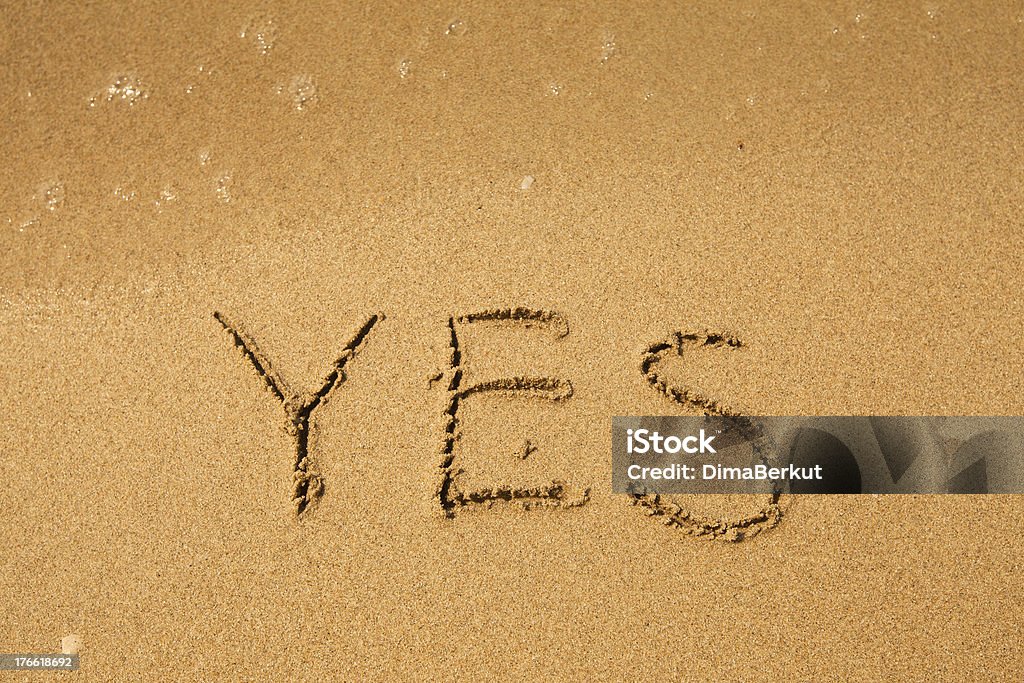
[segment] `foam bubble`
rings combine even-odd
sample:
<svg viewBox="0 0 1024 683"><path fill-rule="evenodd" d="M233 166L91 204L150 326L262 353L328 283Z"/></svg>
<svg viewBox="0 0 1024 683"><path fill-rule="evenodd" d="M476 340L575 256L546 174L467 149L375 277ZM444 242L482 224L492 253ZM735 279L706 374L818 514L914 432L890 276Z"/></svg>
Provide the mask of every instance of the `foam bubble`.
<svg viewBox="0 0 1024 683"><path fill-rule="evenodd" d="M170 185L165 185L158 194L157 198L153 202L158 212L162 212L164 204L176 201L178 196L176 189Z"/></svg>
<svg viewBox="0 0 1024 683"><path fill-rule="evenodd" d="M410 73L411 67L411 60L408 58L401 58L397 65L397 70L400 78L404 79L408 77Z"/></svg>
<svg viewBox="0 0 1024 683"><path fill-rule="evenodd" d="M24 232L26 228L29 228L40 223L40 220L38 216L31 216L25 220L19 221L16 225L18 232ZM15 227L15 223L13 219L9 217L7 220L9 226Z"/></svg>
<svg viewBox="0 0 1024 683"><path fill-rule="evenodd" d="M250 17L243 26L239 33L240 38L252 41L258 53L264 56L268 55L272 49L277 39L277 26L272 17L266 15L258 14Z"/></svg>
<svg viewBox="0 0 1024 683"><path fill-rule="evenodd" d="M65 187L63 183L59 181L53 181L42 184L37 191L37 197L40 198L46 209L50 211L54 211L62 205L65 199Z"/></svg>
<svg viewBox="0 0 1024 683"><path fill-rule="evenodd" d="M120 102L130 107L149 98L149 92L140 78L130 73L119 73L114 75L109 84L94 95L89 100L89 106L94 107L100 103Z"/></svg>
<svg viewBox="0 0 1024 683"><path fill-rule="evenodd" d="M445 30L445 35L450 36L461 36L465 34L467 30L465 22L457 18L453 18L448 24Z"/></svg>
<svg viewBox="0 0 1024 683"><path fill-rule="evenodd" d="M115 188L113 193L115 197L123 201L128 202L133 201L137 196L135 190L126 190L123 186L119 186Z"/></svg>
<svg viewBox="0 0 1024 683"><path fill-rule="evenodd" d="M215 193L218 200L223 203L229 203L232 199L231 189L233 184L233 179L230 173L224 171L216 178Z"/></svg>
<svg viewBox="0 0 1024 683"><path fill-rule="evenodd" d="M610 33L606 33L603 40L601 51L600 62L603 64L608 62L617 52L617 43L614 35Z"/></svg>
<svg viewBox="0 0 1024 683"><path fill-rule="evenodd" d="M312 77L305 75L298 75L292 78L288 88L288 92L292 99L295 108L300 111L316 103L318 99L318 89Z"/></svg>

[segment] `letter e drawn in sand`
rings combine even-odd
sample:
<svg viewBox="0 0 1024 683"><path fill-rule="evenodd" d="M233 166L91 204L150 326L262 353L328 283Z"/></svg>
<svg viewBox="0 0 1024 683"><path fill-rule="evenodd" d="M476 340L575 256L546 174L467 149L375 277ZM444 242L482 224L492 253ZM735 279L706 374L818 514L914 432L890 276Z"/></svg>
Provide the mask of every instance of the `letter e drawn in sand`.
<svg viewBox="0 0 1024 683"><path fill-rule="evenodd" d="M685 350L692 351L707 349L730 352L742 348L745 344L734 334L706 331L696 332L675 332L666 339L647 346L642 356L640 371L650 386L674 403L706 415L733 418L740 430L760 431L754 422L712 398L689 387L671 385L658 371L658 366L665 356L671 353L681 357ZM690 535L736 542L744 540L777 526L783 514L779 505L780 491L775 489L764 506L753 514L735 519L719 519L693 513L659 495L632 494L632 501L649 516L659 518L668 526L680 529Z"/></svg>
<svg viewBox="0 0 1024 683"><path fill-rule="evenodd" d="M346 345L327 373L319 390L312 392L295 392L287 385L249 335L219 312L214 312L213 316L229 334L245 359L251 364L270 392L283 404L287 420L284 428L294 440L295 447L292 496L297 515L301 517L322 494L324 489L323 479L316 469L314 461L309 451L309 434L312 414L336 387L346 380L345 367L362 348L374 326L384 318L383 313L370 316Z"/></svg>
<svg viewBox="0 0 1024 683"><path fill-rule="evenodd" d="M565 318L556 312L519 307L489 310L449 318L447 326L449 337L449 366L443 374L447 379L448 398L443 416L445 426L440 448L439 479L434 495L445 517L454 518L457 509L477 505L488 505L502 501L519 503L526 509L537 507L577 508L589 501L590 489L576 490L559 480L528 487L499 484L484 489L463 491L455 481L461 472L456 465L456 446L460 436L459 406L471 396L486 393L494 393L511 397L532 398L557 402L568 400L574 394L570 380L550 377L512 377L490 380L467 386L462 385L464 373L458 330L460 326L478 323L512 324L549 330L558 338L568 336L569 329ZM534 449L531 441L523 459Z"/></svg>

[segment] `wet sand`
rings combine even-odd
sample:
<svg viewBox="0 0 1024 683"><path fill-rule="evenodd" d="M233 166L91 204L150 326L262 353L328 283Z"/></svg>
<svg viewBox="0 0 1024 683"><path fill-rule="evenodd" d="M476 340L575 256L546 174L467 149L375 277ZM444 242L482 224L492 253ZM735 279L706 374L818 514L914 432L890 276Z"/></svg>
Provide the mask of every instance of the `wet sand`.
<svg viewBox="0 0 1024 683"><path fill-rule="evenodd" d="M798 497L779 500L779 519L756 534L693 534L610 492L610 417L683 412L640 371L645 349L678 331L731 334L743 345L665 360L658 375L747 414L1021 414L1021 197L1024 10L985 5L844 3L816 10L805 5L514 7L309 4L260 10L211 4L57 7L12 3L0 9L0 77L7 122L0 135L0 406L0 519L9 544L0 564L0 652L79 649L84 680L632 679L657 675L688 680L1021 680L1021 506L1015 496ZM688 511L729 524L763 508L761 500L677 498Z"/></svg>

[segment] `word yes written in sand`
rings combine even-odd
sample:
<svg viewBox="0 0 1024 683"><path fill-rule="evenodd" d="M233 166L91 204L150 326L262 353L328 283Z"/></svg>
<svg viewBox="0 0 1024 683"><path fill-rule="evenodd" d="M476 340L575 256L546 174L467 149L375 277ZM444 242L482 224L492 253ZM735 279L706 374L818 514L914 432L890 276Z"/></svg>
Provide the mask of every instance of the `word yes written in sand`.
<svg viewBox="0 0 1024 683"><path fill-rule="evenodd" d="M431 380L431 385L441 382L447 391L437 463L437 476L433 496L440 514L453 519L461 509L511 502L525 508L575 508L588 504L591 489L573 487L558 479L531 486L499 484L483 488L468 488L460 484L459 447L464 418L461 408L476 397L486 394L559 403L571 400L575 389L569 379L544 376L512 376L475 383L466 382L461 333L468 326L490 323L537 328L550 332L554 343L570 334L567 318L557 312L519 307L488 310L450 317L447 321L448 366ZM310 444L310 429L318 407L345 382L347 366L371 340L384 314L370 315L358 328L329 367L320 386L312 390L301 390L288 386L252 338L243 328L218 311L213 314L286 414L285 427L294 444L292 486L292 501L300 518L309 512L326 489ZM658 365L667 354L683 355L686 350L710 348L728 351L742 348L742 342L732 334L703 332L678 332L647 347L642 355L639 370L650 386L673 402L708 415L742 417L718 401L691 388L671 385L658 374ZM775 526L781 518L777 494L770 495L757 512L741 518L726 520L705 517L686 510L660 496L635 494L631 499L646 514L691 535L738 541ZM536 447L528 440L517 456L525 460Z"/></svg>

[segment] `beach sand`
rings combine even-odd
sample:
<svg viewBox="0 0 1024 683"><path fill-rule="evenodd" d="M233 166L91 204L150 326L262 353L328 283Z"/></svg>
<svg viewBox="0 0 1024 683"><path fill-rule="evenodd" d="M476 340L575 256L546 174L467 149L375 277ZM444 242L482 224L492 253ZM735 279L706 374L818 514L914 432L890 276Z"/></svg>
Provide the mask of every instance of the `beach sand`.
<svg viewBox="0 0 1024 683"><path fill-rule="evenodd" d="M782 497L781 518L751 534L693 534L610 491L610 417L686 412L649 385L640 368L645 349L677 332L731 332L744 344L665 359L660 375L746 414L1021 415L1021 344L1024 8L985 4L845 2L816 9L804 3L514 6L295 3L258 8L210 3L52 5L15 2L0 8L0 75L5 113L0 180L0 518L7 546L0 555L0 652L80 652L83 680L737 680L1022 680L1024 600L1020 591L1024 510L1016 496ZM762 499L677 497L678 505L708 518L737 521L763 508ZM531 391L467 393L452 424L452 393L512 377L535 378Z"/></svg>

